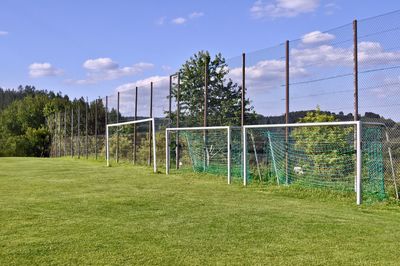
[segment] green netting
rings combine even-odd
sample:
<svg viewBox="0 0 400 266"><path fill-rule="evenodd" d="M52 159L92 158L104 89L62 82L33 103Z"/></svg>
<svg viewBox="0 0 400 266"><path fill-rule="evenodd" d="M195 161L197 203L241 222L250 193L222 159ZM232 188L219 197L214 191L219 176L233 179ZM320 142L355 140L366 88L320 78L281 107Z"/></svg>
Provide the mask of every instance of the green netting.
<svg viewBox="0 0 400 266"><path fill-rule="evenodd" d="M196 172L203 172L223 176L227 176L228 172L228 129L208 129L206 130L190 130L180 131L177 140L177 133L171 132L171 161L175 161L176 159L175 155L176 143L179 142L180 157L179 168L182 170L190 168ZM241 129L231 129L231 175L233 179L241 179L242 175L242 152Z"/></svg>
<svg viewBox="0 0 400 266"><path fill-rule="evenodd" d="M250 175L254 178L258 178L266 182L278 184L293 184L310 187L327 188L342 191L354 191L356 171L355 133L354 126L315 126L311 127L303 127L289 128L287 134L284 128L270 128L250 129L248 135L248 147ZM373 195L379 198L385 197L384 181L383 144L383 127L367 127L363 130L362 141L362 187L364 195ZM255 144L251 147L252 139Z"/></svg>

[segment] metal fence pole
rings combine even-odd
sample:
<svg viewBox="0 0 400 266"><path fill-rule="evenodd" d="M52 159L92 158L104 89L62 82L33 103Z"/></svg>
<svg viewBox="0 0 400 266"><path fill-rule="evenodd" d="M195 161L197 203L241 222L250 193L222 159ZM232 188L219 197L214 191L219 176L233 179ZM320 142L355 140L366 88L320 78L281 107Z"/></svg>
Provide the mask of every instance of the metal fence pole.
<svg viewBox="0 0 400 266"><path fill-rule="evenodd" d="M117 128L117 135L116 152L116 161L118 164L119 160L119 125ZM118 92L117 95L117 118L116 116L117 123L119 123L120 107L120 92Z"/></svg>
<svg viewBox="0 0 400 266"><path fill-rule="evenodd" d="M66 144L67 140L67 111L65 108L64 113L64 135L63 133L64 137L64 156L68 155L67 154L67 142Z"/></svg>
<svg viewBox="0 0 400 266"><path fill-rule="evenodd" d="M73 107L71 107L71 156L73 159L74 155L74 141L73 139L74 135L73 131L74 127L74 116Z"/></svg>
<svg viewBox="0 0 400 266"><path fill-rule="evenodd" d="M173 75L170 75L169 78L169 98L168 96L169 102L169 107L168 111L169 117L169 127L171 126L172 122L172 117L171 119L172 111L172 79Z"/></svg>
<svg viewBox="0 0 400 266"><path fill-rule="evenodd" d="M178 71L177 82L177 92L176 96L177 106L176 123L176 127L179 128L180 126L180 74ZM176 169L179 169L180 155L180 149L179 145L180 145L179 135L179 131L176 131L176 147L175 151L176 159Z"/></svg>
<svg viewBox="0 0 400 266"><path fill-rule="evenodd" d="M357 24L357 20L353 20L353 35L354 43L353 47L354 49L353 53L354 69L354 121L358 121L358 73L358 41Z"/></svg>
<svg viewBox="0 0 400 266"><path fill-rule="evenodd" d="M208 99L208 83L209 75L208 71L209 59L208 55L205 59L204 74L204 111L203 116L204 114L203 121L203 126L206 127L207 127L207 119ZM208 153L207 146L207 131L205 130L203 131L204 151L204 162L203 169L205 172L207 165L207 151Z"/></svg>
<svg viewBox="0 0 400 266"><path fill-rule="evenodd" d="M105 99L106 103L105 101L105 126L107 130L108 118L108 96L106 96ZM108 134L106 134L106 138L108 141ZM107 154L108 150L106 153L106 161L107 159ZM106 149L108 149L107 146Z"/></svg>
<svg viewBox="0 0 400 266"><path fill-rule="evenodd" d="M95 158L97 161L98 157L98 120L97 103L97 97L95 100Z"/></svg>
<svg viewBox="0 0 400 266"><path fill-rule="evenodd" d="M58 146L58 157L61 157L61 150L62 136L61 131L62 133L61 128L61 112L58 112L58 132L59 136L58 137L59 141Z"/></svg>
<svg viewBox="0 0 400 266"><path fill-rule="evenodd" d="M170 149L169 144L169 132L166 128L165 133L165 138L166 144L165 142L166 159L166 172L167 176L169 174L170 162L170 154L169 147Z"/></svg>
<svg viewBox="0 0 400 266"><path fill-rule="evenodd" d="M137 131L136 124L132 125L134 126L133 143L133 164L136 164L137 156ZM134 116L134 120L137 120L137 112L138 94L138 87L135 87L135 99Z"/></svg>
<svg viewBox="0 0 400 266"><path fill-rule="evenodd" d="M86 159L88 159L88 144L89 146L88 139L88 98L86 98L85 107L85 147Z"/></svg>
<svg viewBox="0 0 400 266"><path fill-rule="evenodd" d="M246 61L246 54L244 53L242 53L242 85L241 102L241 126L243 127L245 124L245 85L246 87L245 82Z"/></svg>
<svg viewBox="0 0 400 266"><path fill-rule="evenodd" d="M81 152L81 148L80 131L80 125L81 127L80 122L81 122L80 119L80 102L81 104L80 100L79 103L77 113L78 117L77 120L78 118L77 124L78 122L77 127L77 131L78 147L78 159L80 159Z"/></svg>
<svg viewBox="0 0 400 266"><path fill-rule="evenodd" d="M285 106L286 112L285 119L285 123L288 124L290 120L289 119L289 89L289 81L290 83L289 75L289 71L290 63L289 65L290 60L289 55L289 42L287 39L285 47L285 55L286 59L285 66L285 74L286 72L285 79L285 101ZM285 129L285 159L286 185L288 185L289 181L289 133L289 129L287 126Z"/></svg>
<svg viewBox="0 0 400 266"><path fill-rule="evenodd" d="M150 121L149 126L149 134L148 132L149 140L149 150L148 161L148 165L151 165L152 157L152 125L154 125L155 124ZM153 106L153 82L150 82L150 103L149 117L152 118L153 116L152 112Z"/></svg>

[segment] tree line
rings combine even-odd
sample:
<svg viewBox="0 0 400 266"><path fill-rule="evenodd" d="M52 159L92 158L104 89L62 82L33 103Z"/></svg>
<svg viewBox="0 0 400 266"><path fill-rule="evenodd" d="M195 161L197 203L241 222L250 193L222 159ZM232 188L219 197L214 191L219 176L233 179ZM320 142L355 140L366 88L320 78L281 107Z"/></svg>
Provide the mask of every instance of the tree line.
<svg viewBox="0 0 400 266"><path fill-rule="evenodd" d="M97 122L98 132L105 132L105 104L100 100L91 102L86 106L85 98L71 99L66 95L45 90L39 90L32 86L20 86L15 89L6 89L0 88L0 156L29 156L48 157L50 153L52 128L54 119L62 119L68 136L71 132L70 114L72 109L75 118L77 118L76 110L80 109L82 133L85 129L84 122L86 118L85 109L88 108L88 135L95 135L95 105L97 101ZM203 126L205 75L207 70L208 82L207 92L208 96L207 108L208 120L208 126L219 125L229 125L236 126L240 125L241 101L242 87L228 77L229 69L224 57L218 53L212 58L208 52L200 51L188 59L181 67L179 73L180 82L179 91L177 86L173 86L171 96L175 99L179 98L180 106L180 116L181 126ZM250 100L246 97L245 104L246 124L256 123L261 124L284 123L284 115L278 116L264 116L255 112ZM392 132L400 132L396 123L389 119L385 119L374 113L366 113L363 119L379 120L385 123L391 128L396 128ZM310 110L290 112L289 116L291 122L298 122L301 118L305 117ZM325 112L340 121L353 120L352 114L335 113ZM164 118L157 118L176 121L176 111L170 116L167 112ZM116 110L109 110L108 117L114 121L117 114ZM400 136L392 136L399 139Z"/></svg>

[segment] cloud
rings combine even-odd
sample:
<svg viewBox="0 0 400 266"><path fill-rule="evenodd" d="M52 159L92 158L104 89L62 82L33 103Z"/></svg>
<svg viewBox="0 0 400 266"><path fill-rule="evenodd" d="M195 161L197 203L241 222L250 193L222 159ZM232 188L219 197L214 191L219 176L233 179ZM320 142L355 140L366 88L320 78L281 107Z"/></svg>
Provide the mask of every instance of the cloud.
<svg viewBox="0 0 400 266"><path fill-rule="evenodd" d="M251 13L254 18L259 19L267 17L275 18L282 17L294 17L303 13L307 13L314 12L318 8L320 4L320 0L276 0L273 2L269 2L265 3L261 0L257 0L250 9Z"/></svg>
<svg viewBox="0 0 400 266"><path fill-rule="evenodd" d="M205 15L204 14L203 12L195 11L191 13L184 17L177 17L172 19L171 22L172 24L181 25L186 23L190 20L196 19L201 17ZM164 23L165 17L163 17L163 19L162 24L158 24L160 25L163 25Z"/></svg>
<svg viewBox="0 0 400 266"><path fill-rule="evenodd" d="M115 62L110 58L99 58L95 59L90 59L85 61L83 65L83 67L89 70L94 71L109 70L118 68L118 64Z"/></svg>
<svg viewBox="0 0 400 266"><path fill-rule="evenodd" d="M301 66L317 64L321 66L347 66L351 67L353 64L353 47L341 48L343 47L336 47L329 45L318 45L320 46L309 48L294 48L290 50L291 58L291 63L297 66ZM381 65L400 64L400 51L385 51L381 44L377 42L371 42L367 41L358 43L358 58L360 67L369 67Z"/></svg>
<svg viewBox="0 0 400 266"><path fill-rule="evenodd" d="M400 64L400 50L390 51L385 51L381 44L377 42L360 42L358 45L358 57L360 65L366 65L370 66L377 65L381 65Z"/></svg>
<svg viewBox="0 0 400 266"><path fill-rule="evenodd" d="M34 63L29 66L29 76L32 78L36 78L54 76L58 76L62 74L64 72L60 69L58 69L54 67L49 63L45 62L46 63Z"/></svg>
<svg viewBox="0 0 400 266"><path fill-rule="evenodd" d="M153 82L153 84L157 84L158 87L168 87L169 85L169 76L153 76L148 78L135 81L136 82L128 83L119 86L114 90L121 92L122 92L130 90L133 90L137 87L150 87L150 83Z"/></svg>
<svg viewBox="0 0 400 266"><path fill-rule="evenodd" d="M302 36L302 42L305 44L312 44L324 42L335 39L335 35L328 33L324 33L320 31L313 31Z"/></svg>
<svg viewBox="0 0 400 266"><path fill-rule="evenodd" d="M148 113L149 108L150 92L150 83L153 82L153 112L154 116L159 117L163 116L165 111L168 109L168 101L167 97L169 93L169 76L153 76L148 78L137 81L132 83L127 83L119 86L114 90L121 93L120 109L122 114L126 116L133 115L134 106L135 98L135 88L138 87L138 114L146 116Z"/></svg>
<svg viewBox="0 0 400 266"><path fill-rule="evenodd" d="M352 50L347 48L338 48L328 45L321 45L316 47L303 49L299 49L295 48L291 49L290 53L291 59L291 63L299 66L303 66L313 64L320 64L324 66L336 66L343 65L347 66L352 64L353 56Z"/></svg>
<svg viewBox="0 0 400 266"><path fill-rule="evenodd" d="M254 90L274 88L283 84L285 79L285 68L286 64L284 60L262 60L251 66L246 66L246 86L250 87ZM235 82L241 81L242 76L242 67L231 69L227 77L230 78ZM292 77L299 77L306 76L307 74L306 70L301 67L294 66L290 66L289 70Z"/></svg>
<svg viewBox="0 0 400 266"><path fill-rule="evenodd" d="M170 21L174 24L180 25L186 23L187 21L187 19L182 17L178 17L173 19Z"/></svg>
<svg viewBox="0 0 400 266"><path fill-rule="evenodd" d="M198 18L204 16L204 13L202 12L194 12L188 15L189 19L193 19Z"/></svg>
<svg viewBox="0 0 400 266"><path fill-rule="evenodd" d="M0 31L0 36L5 36L9 34L9 32L5 31Z"/></svg>
<svg viewBox="0 0 400 266"><path fill-rule="evenodd" d="M353 67L353 47L335 47L331 45L322 44L315 47L309 47L305 48L302 46L290 49L290 74L291 78L296 78L311 77L316 70L308 68L311 66L320 68L337 67ZM246 66L246 85L254 91L263 90L274 89L285 83L285 59L271 59L269 60L261 60L250 66ZM360 42L358 47L359 69L369 69L384 66L396 65L400 64L400 50L396 51L385 51L381 44L376 42ZM242 68L239 67L230 69L228 76L235 82L241 83ZM313 37L311 43L320 41L322 39L332 39L336 36L330 35L325 35L315 34L323 37L321 39Z"/></svg>
<svg viewBox="0 0 400 266"><path fill-rule="evenodd" d="M86 60L83 64L83 68L87 70L86 77L85 79L75 80L67 80L67 83L78 84L78 85L89 84L93 84L105 80L114 80L126 76L130 76L138 74L146 70L154 67L154 65L150 63L142 62L135 64L131 66L124 67L120 67L118 63L114 61L110 58L99 58L95 59L90 59Z"/></svg>

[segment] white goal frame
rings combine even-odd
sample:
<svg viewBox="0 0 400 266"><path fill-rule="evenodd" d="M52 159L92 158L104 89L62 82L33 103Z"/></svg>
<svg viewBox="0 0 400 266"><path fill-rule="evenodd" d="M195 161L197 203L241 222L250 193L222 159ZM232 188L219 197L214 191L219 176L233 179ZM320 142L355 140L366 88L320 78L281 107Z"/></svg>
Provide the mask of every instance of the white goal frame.
<svg viewBox="0 0 400 266"><path fill-rule="evenodd" d="M282 128L305 127L328 126L341 126L345 125L350 126L354 126L356 129L355 135L356 141L355 150L356 148L356 173L355 180L356 202L359 206L362 202L362 145L361 147L362 139L362 125L377 125L382 126L386 129L386 124L379 123L356 121L346 121L344 122L326 122L304 123L275 124L249 125L243 126L243 166L243 185L246 186L247 184L247 171L246 171L248 162L247 161L247 135L248 129L265 128ZM389 152L390 160L392 161L391 151L389 147ZM388 136L386 131L386 138L388 141ZM396 194L397 192L397 186L396 188Z"/></svg>
<svg viewBox="0 0 400 266"><path fill-rule="evenodd" d="M170 140L170 132L189 131L195 131L216 130L226 130L227 132L227 184L231 184L232 180L231 173L231 132L232 128L236 128L238 127L224 126L211 126L209 127L188 127L170 128L166 128L165 132L166 140L166 174L168 175L170 171L170 146L169 148Z"/></svg>
<svg viewBox="0 0 400 266"><path fill-rule="evenodd" d="M153 169L154 173L157 173L156 149L155 119L153 118L149 118L145 119L131 121L118 123L108 124L107 123L106 130L106 154L107 166L110 166L109 159L109 128L112 127L117 127L127 125L143 123L151 123L152 133L152 142L153 162Z"/></svg>

